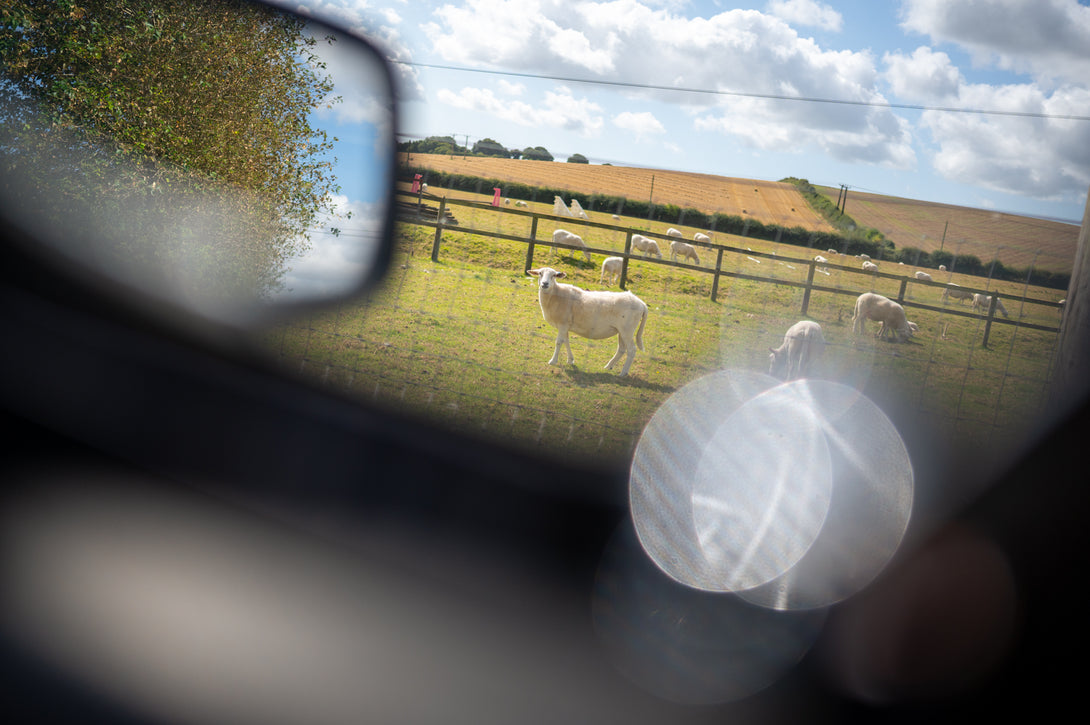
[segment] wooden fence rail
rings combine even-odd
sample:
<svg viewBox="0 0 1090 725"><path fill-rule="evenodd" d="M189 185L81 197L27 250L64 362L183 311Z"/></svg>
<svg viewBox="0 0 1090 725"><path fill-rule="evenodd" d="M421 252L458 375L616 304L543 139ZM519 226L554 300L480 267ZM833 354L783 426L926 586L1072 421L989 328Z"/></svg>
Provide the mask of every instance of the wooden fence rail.
<svg viewBox="0 0 1090 725"><path fill-rule="evenodd" d="M571 224L623 233L626 237L623 252L586 246L587 252L622 257L623 261L619 284L621 290L626 288L629 259L635 257L646 263L664 265L712 275L711 300L716 301L721 277L800 288L804 291L800 314L807 315L812 291L857 297L862 291L820 285L813 282L817 268L835 269L873 279L881 278L900 281L900 288L896 299L902 306L970 318L979 318L978 313L905 300L909 283L949 290L947 284L882 272L867 272L856 266L851 267L830 262L819 263L812 259L793 258L714 243L706 243L685 239L686 243L715 252L716 262L711 268L668 260L668 254L661 259L632 254L632 235L638 234L665 242L664 248L669 251L669 242L676 238L661 233L631 229L617 225L520 209L513 209L480 202L399 191L398 196L410 196L420 208L424 201L439 202L438 211L433 219L430 214L403 215L400 221L435 228L431 256L432 261L438 262L443 231L450 231L479 235L526 244L525 270L532 269L535 246L544 244L582 252L580 247L537 238L539 221L544 220L556 223ZM448 206L463 206L491 212L527 217L530 222L530 233L528 237L478 229L448 222ZM723 268L724 253L744 255L751 258L762 258L809 267L805 282L762 276ZM991 300L986 316L983 344L986 348L993 323L1057 333L1060 327L1055 327L995 317L999 297L994 291L958 286L959 291L989 295ZM1060 303L1047 300L1007 297L1027 303L1060 309ZM411 205L402 203L403 210Z"/></svg>

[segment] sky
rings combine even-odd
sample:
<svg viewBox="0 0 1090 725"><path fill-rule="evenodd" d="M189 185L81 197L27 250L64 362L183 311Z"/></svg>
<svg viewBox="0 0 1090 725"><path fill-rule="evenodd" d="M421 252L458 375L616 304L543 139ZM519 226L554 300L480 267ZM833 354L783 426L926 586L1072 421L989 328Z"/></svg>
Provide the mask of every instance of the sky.
<svg viewBox="0 0 1090 725"><path fill-rule="evenodd" d="M344 24L375 39L397 65L403 112L401 131L408 139L451 134L461 142L491 138L510 148L545 146L559 162L578 152L593 162L664 168L768 180L797 176L815 183L911 198L1081 222L1090 180L1090 6L1073 0L902 0L898 2L790 0L748 2L661 0L568 1L557 0L280 0L281 4Z"/></svg>

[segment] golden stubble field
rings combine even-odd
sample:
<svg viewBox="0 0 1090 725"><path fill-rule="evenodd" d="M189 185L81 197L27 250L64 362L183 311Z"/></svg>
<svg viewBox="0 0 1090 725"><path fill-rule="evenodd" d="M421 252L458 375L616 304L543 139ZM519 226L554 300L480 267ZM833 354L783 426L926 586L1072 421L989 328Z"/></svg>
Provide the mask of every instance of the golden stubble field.
<svg viewBox="0 0 1090 725"><path fill-rule="evenodd" d="M846 211L858 224L879 230L899 248L914 247L929 252L942 249L951 253L973 255L986 263L996 258L1008 266L1063 272L1071 272L1080 229L1078 225L987 210L872 194L849 190ZM827 187L817 187L819 191L835 201L840 190Z"/></svg>
<svg viewBox="0 0 1090 725"><path fill-rule="evenodd" d="M481 157L467 157L412 153L410 159L399 153L399 162L441 171L538 186L544 186L589 194L599 194L697 209L705 212L748 217L765 224L776 224L788 227L798 226L811 231L836 231L821 216L812 210L794 186L786 183L751 180L659 169ZM431 188L432 193L443 193L438 189Z"/></svg>

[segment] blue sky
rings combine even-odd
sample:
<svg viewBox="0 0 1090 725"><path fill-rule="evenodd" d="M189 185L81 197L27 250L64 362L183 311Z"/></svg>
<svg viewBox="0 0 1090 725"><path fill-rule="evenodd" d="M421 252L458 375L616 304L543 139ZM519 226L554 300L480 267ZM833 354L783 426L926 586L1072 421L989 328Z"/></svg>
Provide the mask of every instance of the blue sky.
<svg viewBox="0 0 1090 725"><path fill-rule="evenodd" d="M315 0L281 2L368 33L397 61L404 103L402 131L410 136L453 135L470 143L489 136L509 148L544 145L559 161L577 152L593 161L775 180L788 176L891 195L1080 221L1090 183L1090 120L1069 120L1059 116L1090 117L1090 7L1075 0L903 0L899 2L783 0L744 3L665 0L564 1L550 0ZM1008 115L921 110L904 106L1001 111ZM638 84L719 92L714 94L643 89ZM828 99L846 104L771 99L766 96ZM488 72L439 69L435 64Z"/></svg>

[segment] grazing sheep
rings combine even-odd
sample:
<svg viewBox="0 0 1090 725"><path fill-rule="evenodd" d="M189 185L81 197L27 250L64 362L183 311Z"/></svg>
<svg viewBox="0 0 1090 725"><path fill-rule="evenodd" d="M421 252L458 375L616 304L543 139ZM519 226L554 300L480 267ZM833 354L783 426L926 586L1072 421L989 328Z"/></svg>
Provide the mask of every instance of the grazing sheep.
<svg viewBox="0 0 1090 725"><path fill-rule="evenodd" d="M515 206L518 207L526 207L528 206L527 202L520 200L519 200L515 202Z"/></svg>
<svg viewBox="0 0 1090 725"><path fill-rule="evenodd" d="M580 236L563 229L558 229L553 232L552 239L554 250L558 243L561 244L573 245L581 249L585 258L588 263L592 261L585 244ZM571 251L573 258L575 251L574 247Z"/></svg>
<svg viewBox="0 0 1090 725"><path fill-rule="evenodd" d="M878 265L870 261L864 261L862 264L862 270L870 272L877 272L879 268Z"/></svg>
<svg viewBox="0 0 1090 725"><path fill-rule="evenodd" d="M865 260L870 260L871 258L868 254L862 253L857 255L858 258Z"/></svg>
<svg viewBox="0 0 1090 725"><path fill-rule="evenodd" d="M972 306L974 310L978 310L982 313L986 312L989 308L993 296L976 293L972 295ZM1010 318L1000 299L996 296L996 309L1006 318Z"/></svg>
<svg viewBox="0 0 1090 725"><path fill-rule="evenodd" d="M947 287L942 294L942 299L945 303L950 297L961 301L973 299L973 293L960 289L960 287L954 283L948 283Z"/></svg>
<svg viewBox="0 0 1090 725"><path fill-rule="evenodd" d="M769 348L770 356L769 374L780 379L792 380L806 375L811 364L824 353L825 342L820 325L812 321L800 321L791 326L785 334L783 342L779 348Z"/></svg>
<svg viewBox="0 0 1090 725"><path fill-rule="evenodd" d="M670 245L671 255L671 260L676 261L678 257L692 259L697 265L701 264L699 257L695 248L691 245L687 243L678 241L671 241Z"/></svg>
<svg viewBox="0 0 1090 725"><path fill-rule="evenodd" d="M865 320L870 319L883 323L875 336L882 336L887 332L887 328L893 331L898 339L903 342L909 339L915 330L912 323L908 322L903 308L900 304L878 294L868 292L860 295L856 302L853 317L853 333L860 334L864 332Z"/></svg>
<svg viewBox="0 0 1090 725"><path fill-rule="evenodd" d="M925 272L921 271L916 271L914 275L916 279L921 280L928 281L932 281L931 275Z"/></svg>
<svg viewBox="0 0 1090 725"><path fill-rule="evenodd" d="M667 236L676 237L680 238L684 236L682 232L676 229L671 227L666 232Z"/></svg>
<svg viewBox="0 0 1090 725"><path fill-rule="evenodd" d="M939 265L938 270L942 272L946 272L947 270L946 266L944 265Z"/></svg>
<svg viewBox="0 0 1090 725"><path fill-rule="evenodd" d="M632 246L643 253L644 257L653 255L660 259L662 258L657 242L654 240L639 234L632 234Z"/></svg>
<svg viewBox="0 0 1090 725"><path fill-rule="evenodd" d="M506 205L510 205L511 201L510 198L506 198L504 201L505 206Z"/></svg>
<svg viewBox="0 0 1090 725"><path fill-rule="evenodd" d="M617 214L612 214L612 219L619 221L622 218Z"/></svg>
<svg viewBox="0 0 1090 725"><path fill-rule="evenodd" d="M695 232L693 237L694 241L709 244L713 241L710 236L699 232Z"/></svg>
<svg viewBox="0 0 1090 725"><path fill-rule="evenodd" d="M879 325L879 329L876 336L880 339L884 338L889 334L891 334L891 329L886 326L885 322L881 322ZM912 321L908 321L907 324L909 330L913 335L919 331L918 325Z"/></svg>
<svg viewBox="0 0 1090 725"><path fill-rule="evenodd" d="M571 332L589 339L604 339L618 335L617 351L604 368L609 369L625 354L626 358L620 376L627 376L637 350L643 350L642 334L648 313L648 306L631 292L585 291L575 286L557 282L565 273L546 267L527 271L530 275L538 277L538 300L544 319L558 330L553 355L548 364L557 365L562 344L567 350L569 364L574 364L574 357L571 351L569 336Z"/></svg>
<svg viewBox="0 0 1090 725"><path fill-rule="evenodd" d="M828 262L827 258L821 255L814 256L814 260L818 265L817 270L827 273L829 272L825 266Z"/></svg>
<svg viewBox="0 0 1090 725"><path fill-rule="evenodd" d="M610 256L603 261L601 271L600 282L601 284L608 274L609 277L608 285L613 285L619 278L622 270L623 262L623 258L615 256Z"/></svg>

